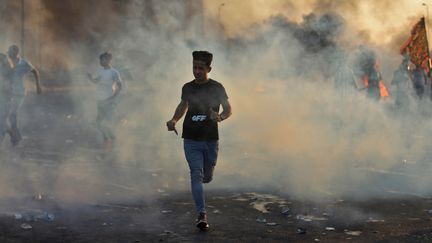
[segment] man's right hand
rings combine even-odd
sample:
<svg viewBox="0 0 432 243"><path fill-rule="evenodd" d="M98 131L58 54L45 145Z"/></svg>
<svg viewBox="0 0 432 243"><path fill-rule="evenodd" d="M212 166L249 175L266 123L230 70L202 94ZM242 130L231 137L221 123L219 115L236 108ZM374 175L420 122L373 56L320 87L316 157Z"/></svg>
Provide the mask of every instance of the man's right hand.
<svg viewBox="0 0 432 243"><path fill-rule="evenodd" d="M177 131L175 127L176 121L172 120L170 120L166 123L168 130L169 131L173 131L177 134L178 134Z"/></svg>

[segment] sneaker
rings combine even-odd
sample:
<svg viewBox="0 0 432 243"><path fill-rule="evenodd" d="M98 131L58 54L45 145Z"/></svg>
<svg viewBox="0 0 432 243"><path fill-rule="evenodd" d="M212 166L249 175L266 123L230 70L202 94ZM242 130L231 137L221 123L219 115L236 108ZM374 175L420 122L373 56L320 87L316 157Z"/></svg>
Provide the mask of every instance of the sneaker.
<svg viewBox="0 0 432 243"><path fill-rule="evenodd" d="M196 227L200 229L201 230L205 230L209 228L208 221L207 222L207 217L206 213L200 213L196 221Z"/></svg>

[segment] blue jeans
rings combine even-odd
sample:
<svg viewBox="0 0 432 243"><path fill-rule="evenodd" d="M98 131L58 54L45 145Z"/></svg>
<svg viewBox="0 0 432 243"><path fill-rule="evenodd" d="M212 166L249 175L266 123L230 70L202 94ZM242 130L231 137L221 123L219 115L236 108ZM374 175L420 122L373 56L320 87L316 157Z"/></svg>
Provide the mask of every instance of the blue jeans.
<svg viewBox="0 0 432 243"><path fill-rule="evenodd" d="M218 150L218 141L199 141L187 139L184 139L184 148L185 156L189 166L190 170L191 184L192 194L195 202L196 208L198 213L206 213L203 187L202 183L208 183L212 180L214 168L216 164L217 160Z"/></svg>

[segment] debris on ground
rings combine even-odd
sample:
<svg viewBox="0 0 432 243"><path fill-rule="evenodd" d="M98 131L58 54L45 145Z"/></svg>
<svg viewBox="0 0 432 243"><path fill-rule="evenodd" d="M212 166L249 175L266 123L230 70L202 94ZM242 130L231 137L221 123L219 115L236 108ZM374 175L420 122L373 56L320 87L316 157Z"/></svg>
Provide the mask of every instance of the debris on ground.
<svg viewBox="0 0 432 243"><path fill-rule="evenodd" d="M345 234L353 236L359 236L363 233L360 231L353 231L345 230Z"/></svg>
<svg viewBox="0 0 432 243"><path fill-rule="evenodd" d="M22 223L20 226L21 228L26 230L31 229L32 229L32 226L26 223Z"/></svg>
<svg viewBox="0 0 432 243"><path fill-rule="evenodd" d="M296 232L298 233L296 234L306 234L306 229L302 228L297 228Z"/></svg>
<svg viewBox="0 0 432 243"><path fill-rule="evenodd" d="M288 216L290 213L290 208L284 207L281 209L281 213L286 216Z"/></svg>
<svg viewBox="0 0 432 243"><path fill-rule="evenodd" d="M263 218L258 218L257 217L256 222L261 223L267 223L267 220Z"/></svg>
<svg viewBox="0 0 432 243"><path fill-rule="evenodd" d="M326 218L313 216L314 215L306 215L300 214L296 216L296 219L306 222L319 221L323 221L327 220Z"/></svg>

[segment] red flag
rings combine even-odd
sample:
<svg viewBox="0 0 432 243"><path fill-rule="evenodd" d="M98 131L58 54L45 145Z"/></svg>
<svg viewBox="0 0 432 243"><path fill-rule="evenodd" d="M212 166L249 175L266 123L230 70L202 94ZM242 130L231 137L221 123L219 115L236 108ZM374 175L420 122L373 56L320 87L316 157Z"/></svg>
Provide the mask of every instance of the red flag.
<svg viewBox="0 0 432 243"><path fill-rule="evenodd" d="M400 53L403 54L406 52L408 52L411 62L422 67L428 74L431 68L429 65L429 52L425 20L423 16L413 27L411 31L411 35L407 41L403 44L400 50Z"/></svg>

